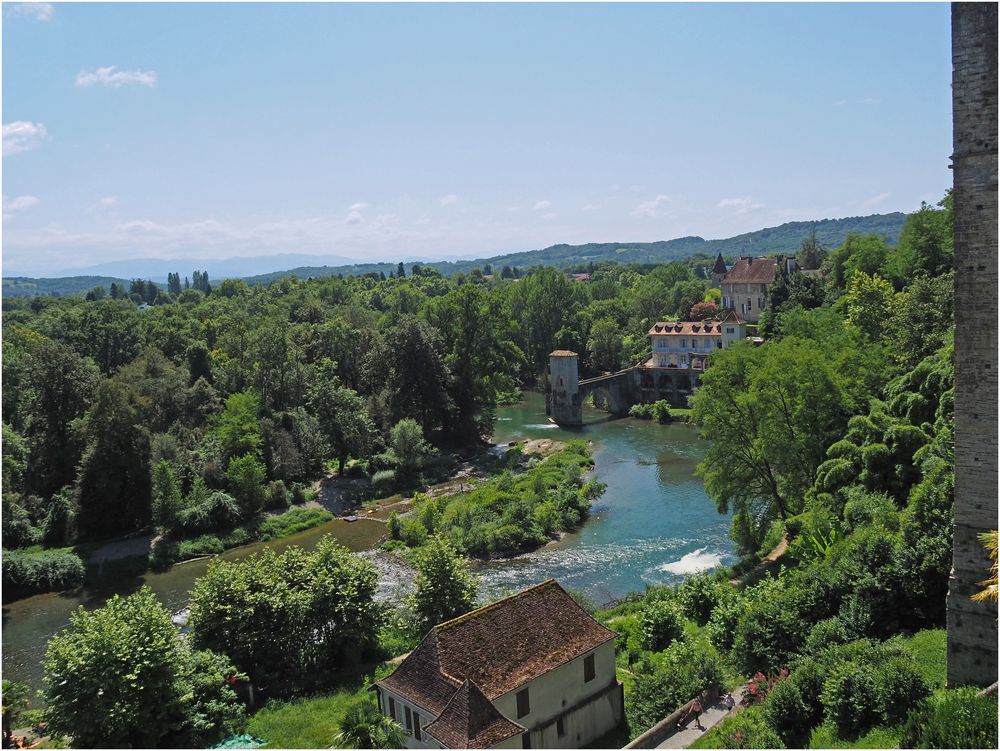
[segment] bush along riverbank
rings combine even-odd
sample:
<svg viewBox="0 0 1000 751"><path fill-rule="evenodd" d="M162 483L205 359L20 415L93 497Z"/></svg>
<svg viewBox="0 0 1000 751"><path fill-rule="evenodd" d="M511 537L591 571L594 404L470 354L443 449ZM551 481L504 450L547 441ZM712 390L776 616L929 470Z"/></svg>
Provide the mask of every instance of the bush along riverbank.
<svg viewBox="0 0 1000 751"><path fill-rule="evenodd" d="M391 515L388 523L390 539L386 545L390 549L420 548L433 534L444 537L463 555L480 559L506 557L533 550L556 538L560 532L574 530L586 518L592 501L603 493L604 485L583 475L594 466L585 441L570 441L564 449L543 460L533 457L525 459L516 447L505 456L508 469L497 477L486 480L471 490L440 498L415 497L412 511L404 516Z"/></svg>
<svg viewBox="0 0 1000 751"><path fill-rule="evenodd" d="M86 584L96 584L125 576L139 576L149 569L162 570L177 562L221 553L228 549L256 542L264 542L292 535L323 524L335 518L327 510L313 508L296 508L277 515L261 516L250 522L188 538L168 536L156 538L150 548L145 548L148 537L121 540L122 554L107 554L107 547L116 543L78 545L74 547L48 548L37 546L3 551L2 575L4 604L37 594L71 590ZM150 551L137 553L131 551L143 548Z"/></svg>

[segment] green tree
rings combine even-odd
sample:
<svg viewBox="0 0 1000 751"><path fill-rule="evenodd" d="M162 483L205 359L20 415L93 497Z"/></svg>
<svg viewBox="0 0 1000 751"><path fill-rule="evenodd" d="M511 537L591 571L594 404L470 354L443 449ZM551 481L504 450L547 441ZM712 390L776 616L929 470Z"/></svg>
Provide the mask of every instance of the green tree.
<svg viewBox="0 0 1000 751"><path fill-rule="evenodd" d="M226 471L226 476L230 490L240 505L242 515L245 519L249 519L263 508L266 495L264 485L266 478L266 467L254 454L249 452L241 456L231 458Z"/></svg>
<svg viewBox="0 0 1000 751"><path fill-rule="evenodd" d="M414 593L411 604L423 627L427 629L468 612L474 608L478 587L465 562L447 541L439 537L433 537L422 547L418 558Z"/></svg>
<svg viewBox="0 0 1000 751"><path fill-rule="evenodd" d="M81 607L71 615L69 627L50 640L44 660L48 731L55 735L71 735L76 746L96 748L155 747L162 744L172 745L168 740L178 727L188 724L192 707L203 711L208 703L215 704L214 719L229 718L198 739L212 743L239 721L240 708L234 692L223 684L223 675L212 676L213 687L199 698L189 695L192 679L204 662L193 662L167 612L147 587L126 598L115 595L103 607L90 612Z"/></svg>
<svg viewBox="0 0 1000 751"><path fill-rule="evenodd" d="M98 537L120 534L140 529L151 521L151 476L149 464L149 435L144 425L144 413L148 404L128 387L114 380L100 383L94 403L80 423L79 434L85 446L76 483L76 493L80 509L78 523L83 535Z"/></svg>
<svg viewBox="0 0 1000 751"><path fill-rule="evenodd" d="M492 432L492 415L498 389L509 389L523 358L520 351L511 340L510 317L499 298L480 285L466 285L434 301L428 311L428 319L441 332L446 349L445 364L450 375L448 390L455 409L454 424L449 426L453 434L463 439L478 439L480 434Z"/></svg>
<svg viewBox="0 0 1000 751"><path fill-rule="evenodd" d="M399 421L390 432L390 449L391 455L403 473L416 471L424 466L433 452L432 447L424 440L422 431L419 424L410 418Z"/></svg>
<svg viewBox="0 0 1000 751"><path fill-rule="evenodd" d="M374 598L378 578L371 563L354 555L327 537L311 552L293 546L279 555L269 550L237 562L213 561L192 592L190 624L193 646L226 653L241 671L246 672L258 688L278 697L302 689L323 685L332 675L366 656L375 647L383 611Z"/></svg>
<svg viewBox="0 0 1000 751"><path fill-rule="evenodd" d="M953 271L954 257L954 233L952 211L952 199L950 191L937 205L939 209L922 202L920 209L909 215L901 231L897 247L888 261L888 273L900 288L921 273L934 277Z"/></svg>
<svg viewBox="0 0 1000 751"><path fill-rule="evenodd" d="M352 702L338 723L340 732L333 739L334 748L359 749L395 749L405 747L405 735L401 726L394 720L381 712L371 695L366 695Z"/></svg>
<svg viewBox="0 0 1000 751"><path fill-rule="evenodd" d="M874 341L880 340L888 329L893 307L894 293L890 283L876 274L870 275L860 271L855 271L849 281L846 293L847 317L850 324L858 328Z"/></svg>
<svg viewBox="0 0 1000 751"><path fill-rule="evenodd" d="M27 440L28 454L23 477L23 491L47 496L73 481L80 455L80 446L72 430L73 421L82 416L92 402L100 376L92 362L78 355L71 349L25 327L13 326L4 330L3 343L3 412L5 422Z"/></svg>
<svg viewBox="0 0 1000 751"><path fill-rule="evenodd" d="M711 444L697 471L721 512L734 511L733 529L739 548L745 552L754 552L762 541L764 533L775 518L785 518L800 511L802 500L825 456L826 447L841 435L855 403L850 387L832 359L819 344L792 336L756 348L742 343L714 353L712 367L702 375L702 386L692 399L694 418Z"/></svg>
<svg viewBox="0 0 1000 751"><path fill-rule="evenodd" d="M153 523L162 530L171 530L183 505L183 499L180 486L170 462L164 459L159 461L153 469L152 482L152 515Z"/></svg>
<svg viewBox="0 0 1000 751"><path fill-rule="evenodd" d="M260 410L260 398L252 389L230 395L225 401L224 411L215 418L213 432L221 442L225 457L251 453L258 455L263 441L258 417Z"/></svg>
<svg viewBox="0 0 1000 751"><path fill-rule="evenodd" d="M428 433L443 423L451 406L447 390L449 372L444 361L444 344L440 336L432 326L411 316L404 316L379 336L364 360L364 384L374 396L376 419L383 429L407 417L417 420Z"/></svg>
<svg viewBox="0 0 1000 751"><path fill-rule="evenodd" d="M333 454L338 459L339 471L342 475L348 456L363 457L370 452L376 433L375 426L362 399L354 390L342 385L335 373L336 364L326 358L319 366L317 375L310 386L309 395L309 408L317 419L321 430Z"/></svg>
<svg viewBox="0 0 1000 751"><path fill-rule="evenodd" d="M621 368L623 351L622 342L622 332L616 322L610 319L602 319L595 322L591 328L588 346L591 356L593 367L600 371L617 371Z"/></svg>

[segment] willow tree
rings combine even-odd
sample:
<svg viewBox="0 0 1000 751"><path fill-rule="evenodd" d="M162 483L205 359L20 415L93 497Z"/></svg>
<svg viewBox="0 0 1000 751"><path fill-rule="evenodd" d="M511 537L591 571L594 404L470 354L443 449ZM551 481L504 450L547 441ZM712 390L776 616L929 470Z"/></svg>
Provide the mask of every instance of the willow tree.
<svg viewBox="0 0 1000 751"><path fill-rule="evenodd" d="M803 498L829 445L841 435L852 410L854 400L842 374L817 342L790 337L758 347L741 343L713 354L711 367L703 374L701 387L692 400L694 418L711 444L697 471L721 513L734 512L733 537L744 553L756 551L769 524L776 518L786 518L801 511Z"/></svg>

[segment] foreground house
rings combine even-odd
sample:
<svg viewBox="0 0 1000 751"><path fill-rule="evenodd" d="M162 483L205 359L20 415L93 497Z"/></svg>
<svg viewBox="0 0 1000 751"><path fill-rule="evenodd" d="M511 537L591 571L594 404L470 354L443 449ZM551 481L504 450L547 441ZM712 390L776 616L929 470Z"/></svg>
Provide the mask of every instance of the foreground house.
<svg viewBox="0 0 1000 751"><path fill-rule="evenodd" d="M399 722L407 732L407 748L577 748L594 741L621 724L623 713L622 685L616 678L614 633L593 619L552 579L433 628L392 674L374 684L381 711Z"/></svg>

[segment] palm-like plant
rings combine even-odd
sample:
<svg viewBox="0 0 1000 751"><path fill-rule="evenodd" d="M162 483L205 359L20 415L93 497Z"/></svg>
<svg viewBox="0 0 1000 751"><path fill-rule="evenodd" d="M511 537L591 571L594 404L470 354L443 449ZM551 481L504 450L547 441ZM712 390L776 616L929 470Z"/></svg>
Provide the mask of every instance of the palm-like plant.
<svg viewBox="0 0 1000 751"><path fill-rule="evenodd" d="M340 732L334 737L334 748L375 749L396 749L405 747L404 732L400 725L391 718L383 715L372 698L368 696L358 700L348 708L339 724Z"/></svg>
<svg viewBox="0 0 1000 751"><path fill-rule="evenodd" d="M979 584L986 588L972 595L973 601L991 601L995 603L998 601L998 530L978 534L992 561L991 576Z"/></svg>

